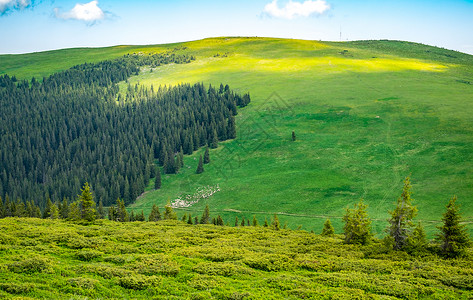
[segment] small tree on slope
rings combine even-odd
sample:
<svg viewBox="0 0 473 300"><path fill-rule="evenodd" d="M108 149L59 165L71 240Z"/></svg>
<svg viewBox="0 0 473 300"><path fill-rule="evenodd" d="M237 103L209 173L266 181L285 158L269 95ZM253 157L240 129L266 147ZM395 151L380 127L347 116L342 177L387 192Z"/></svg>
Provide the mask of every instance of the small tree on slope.
<svg viewBox="0 0 473 300"><path fill-rule="evenodd" d="M447 209L442 218L443 225L438 227L441 232L437 235L437 239L441 242L441 246L440 244L442 254L448 257L456 257L463 254L465 248L471 244L465 225L460 224L461 220L461 216L459 212L459 208L456 204L456 196L454 196L449 202L446 207Z"/></svg>

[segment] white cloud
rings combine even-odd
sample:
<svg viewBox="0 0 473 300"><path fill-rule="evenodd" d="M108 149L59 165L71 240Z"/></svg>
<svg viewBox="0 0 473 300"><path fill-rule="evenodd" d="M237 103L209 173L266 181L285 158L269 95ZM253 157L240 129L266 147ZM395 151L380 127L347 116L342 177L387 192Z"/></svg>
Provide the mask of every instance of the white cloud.
<svg viewBox="0 0 473 300"><path fill-rule="evenodd" d="M266 4L263 11L265 13L272 17L288 19L292 19L296 17L307 17L313 14L322 14L326 11L330 9L330 5L324 0L317 0L313 1L311 0L307 0L303 2L295 2L291 0L287 3L284 7L280 8L276 0L274 0L270 3Z"/></svg>
<svg viewBox="0 0 473 300"><path fill-rule="evenodd" d="M28 7L31 5L31 1L29 0L0 0L0 13L2 13L2 14L9 10L13 9L16 10L20 10Z"/></svg>
<svg viewBox="0 0 473 300"><path fill-rule="evenodd" d="M82 4L77 4L69 11L62 13L59 8L55 8L56 17L63 19L71 19L84 21L92 23L105 18L105 14L103 10L98 6L98 1L95 0L88 3Z"/></svg>

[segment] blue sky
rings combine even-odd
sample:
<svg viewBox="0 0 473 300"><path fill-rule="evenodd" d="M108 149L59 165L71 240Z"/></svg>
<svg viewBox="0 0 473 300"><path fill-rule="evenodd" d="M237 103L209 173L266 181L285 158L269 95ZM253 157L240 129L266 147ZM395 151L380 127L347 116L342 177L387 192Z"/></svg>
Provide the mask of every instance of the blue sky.
<svg viewBox="0 0 473 300"><path fill-rule="evenodd" d="M92 47L128 44L154 44L185 41L218 36L260 36L339 41L341 28L341 40L382 39L404 40L423 43L473 54L473 0L409 1L401 0L395 1L311 0L257 0L221 1L209 0L201 1L184 0L166 1L136 0L132 1L116 0L0 0L0 53L21 53L73 47Z"/></svg>

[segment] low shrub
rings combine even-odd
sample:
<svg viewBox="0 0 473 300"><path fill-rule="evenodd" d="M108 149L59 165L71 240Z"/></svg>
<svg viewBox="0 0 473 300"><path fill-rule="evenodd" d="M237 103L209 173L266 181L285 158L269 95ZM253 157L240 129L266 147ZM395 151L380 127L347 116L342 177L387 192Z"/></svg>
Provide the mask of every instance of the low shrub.
<svg viewBox="0 0 473 300"><path fill-rule="evenodd" d="M145 276L138 274L133 275L119 278L119 285L127 289L138 290L143 290L149 288L149 287L158 285L160 281L160 278L155 276Z"/></svg>
<svg viewBox="0 0 473 300"><path fill-rule="evenodd" d="M51 267L49 261L43 258L39 257L33 257L31 258L12 263L7 265L8 269L12 272L17 273L24 273L28 274L39 273L43 272L47 270Z"/></svg>
<svg viewBox="0 0 473 300"><path fill-rule="evenodd" d="M27 283L22 284L14 283L0 283L0 289L10 294L22 294L27 293L33 290L35 285Z"/></svg>
<svg viewBox="0 0 473 300"><path fill-rule="evenodd" d="M75 257L80 260L83 261L91 261L100 258L103 254L102 252L90 249L84 249L77 252L76 251Z"/></svg>

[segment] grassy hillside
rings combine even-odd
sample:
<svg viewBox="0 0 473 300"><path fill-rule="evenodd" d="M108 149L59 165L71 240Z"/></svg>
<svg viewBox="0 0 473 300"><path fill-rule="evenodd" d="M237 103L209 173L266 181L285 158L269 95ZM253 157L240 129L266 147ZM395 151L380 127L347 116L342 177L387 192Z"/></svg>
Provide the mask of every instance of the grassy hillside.
<svg viewBox="0 0 473 300"><path fill-rule="evenodd" d="M340 237L323 237L302 231L276 230L259 227L224 227L209 225L189 225L174 221L120 223L108 221L98 221L93 225L83 225L51 220L9 218L0 220L0 299L102 299L106 298L151 299L467 299L473 297L472 290L473 262L470 258L443 260L435 256L413 257L400 252L385 252L383 245L377 242L368 246L344 245Z"/></svg>
<svg viewBox="0 0 473 300"><path fill-rule="evenodd" d="M170 48L194 55L198 58L192 64L163 66L152 70L148 69L130 80L131 84L157 85L199 82L215 85L222 83L242 92L250 92L253 102L237 116L238 136L236 140L224 143L210 153L212 161L201 175L194 174L200 152L185 158L185 166L178 175L164 176L162 190L145 193L132 208L147 213L155 202L162 207L168 200L198 194L198 189L210 186L221 191L182 211L200 213L206 203L229 222L236 216L250 218L255 214L261 221L275 212L293 228L303 224L303 229L320 231L325 218L330 217L339 233L344 209L363 197L368 205L375 233L383 234L388 214L402 190L402 179L411 174L415 202L419 208L419 215L431 237L449 198L457 194L466 221L473 222L473 97L473 56L413 43L390 41L368 41L340 43L261 38L215 38L179 44L142 47L116 47L100 49L73 49L44 53L13 56L0 56L0 73L18 74L21 78L44 75L79 62L98 60L133 52L155 52ZM297 140L291 143L291 131L296 132Z"/></svg>

